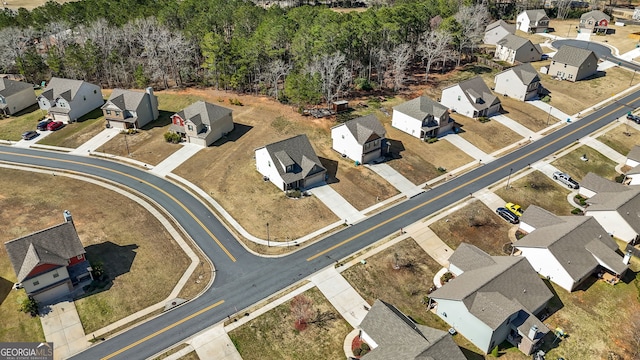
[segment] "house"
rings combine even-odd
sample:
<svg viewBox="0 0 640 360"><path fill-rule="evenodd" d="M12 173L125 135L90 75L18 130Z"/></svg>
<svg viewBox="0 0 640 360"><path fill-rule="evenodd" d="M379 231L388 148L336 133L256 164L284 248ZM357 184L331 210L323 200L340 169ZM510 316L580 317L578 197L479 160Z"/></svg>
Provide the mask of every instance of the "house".
<svg viewBox="0 0 640 360"><path fill-rule="evenodd" d="M102 107L103 113L107 122L108 127L126 129L131 128L138 129L155 120L159 117L158 103L157 96L155 96L151 87L149 87L143 92L119 89L114 89L111 95L107 101Z"/></svg>
<svg viewBox="0 0 640 360"><path fill-rule="evenodd" d="M40 109L47 111L49 115L53 120L65 123L74 122L91 111L103 105L104 101L102 95L100 87L82 80L76 80L53 77L42 93L37 97Z"/></svg>
<svg viewBox="0 0 640 360"><path fill-rule="evenodd" d="M514 24L509 24L502 20L498 20L486 26L483 40L484 44L495 45L497 44L497 42L509 34L515 34L516 28Z"/></svg>
<svg viewBox="0 0 640 360"><path fill-rule="evenodd" d="M611 181L597 175L595 173L589 172L585 176L580 183L580 187L578 193L582 196L586 198L590 198L598 193L603 192L613 192L624 191L628 189L627 187L622 184Z"/></svg>
<svg viewBox="0 0 640 360"><path fill-rule="evenodd" d="M540 88L540 79L537 72L531 64L526 63L510 68L499 73L494 77L495 85L495 93L502 94L523 101L534 99L538 96L538 92Z"/></svg>
<svg viewBox="0 0 640 360"><path fill-rule="evenodd" d="M427 97L422 96L393 107L392 122L392 126L417 138L424 139L440 136L451 130L454 125L454 120L449 117L449 109L441 104Z"/></svg>
<svg viewBox="0 0 640 360"><path fill-rule="evenodd" d="M169 130L179 134L189 143L193 143L205 147L210 145L230 132L234 129L234 125L232 115L233 110L203 101L197 101L181 111L171 116L172 123Z"/></svg>
<svg viewBox="0 0 640 360"><path fill-rule="evenodd" d="M364 360L413 359L448 360L466 360L466 358L449 333L441 330L418 324L392 305L380 300L376 300L360 324L360 336L371 348L370 352L360 358Z"/></svg>
<svg viewBox="0 0 640 360"><path fill-rule="evenodd" d="M49 303L55 300L68 295L73 291L75 286L84 280L91 279L90 266L85 257L86 253L75 228L70 212L64 211L64 223L4 243L10 261L17 277L17 283L16 288L24 287L26 293L41 303Z"/></svg>
<svg viewBox="0 0 640 360"><path fill-rule="evenodd" d="M520 63L525 63L542 60L542 50L539 44L534 45L530 40L515 35L509 34L505 36L505 37L498 41L494 57L511 64Z"/></svg>
<svg viewBox="0 0 640 360"><path fill-rule="evenodd" d="M361 164L367 163L379 158L383 155L386 142L386 130L374 114L357 118L338 125L331 128L332 146L333 149L344 156Z"/></svg>
<svg viewBox="0 0 640 360"><path fill-rule="evenodd" d="M627 156L626 160L625 165L632 168L625 173L626 177L625 184L630 185L640 185L640 146L636 145L630 150Z"/></svg>
<svg viewBox="0 0 640 360"><path fill-rule="evenodd" d="M549 18L546 13L543 9L536 9L532 10L526 10L517 15L516 22L517 29L529 33L542 33L548 31L549 22Z"/></svg>
<svg viewBox="0 0 640 360"><path fill-rule="evenodd" d="M37 101L33 85L25 82L17 81L4 78L0 78L0 114L8 115L12 115L37 103Z"/></svg>
<svg viewBox="0 0 640 360"><path fill-rule="evenodd" d="M591 30L591 32L596 33L608 33L609 30L608 27L610 20L610 16L598 10L592 10L581 15L579 27L583 29Z"/></svg>
<svg viewBox="0 0 640 360"><path fill-rule="evenodd" d="M574 81L573 82L581 80L597 73L598 58L593 51L567 45L563 45L553 57L549 67L548 74L564 80Z"/></svg>
<svg viewBox="0 0 640 360"><path fill-rule="evenodd" d="M520 220L530 228L535 228L514 244L535 270L541 275L570 292L593 274L605 269L620 278L626 271L628 266L623 261L623 257L616 252L618 245L598 222L591 216L557 216L535 205L530 205L526 210Z"/></svg>
<svg viewBox="0 0 640 360"><path fill-rule="evenodd" d="M496 346L507 340L527 355L532 353L549 330L536 316L542 312L553 295L526 259L520 256L490 256L473 245L462 243L451 256L449 269L456 277L429 295L437 304L436 311L438 316L484 352L488 353Z"/></svg>
<svg viewBox="0 0 640 360"><path fill-rule="evenodd" d="M264 179L270 181L283 191L308 188L325 182L326 171L312 147L306 135L297 135L297 136L270 144L255 150L256 167L259 173L263 175Z"/></svg>
<svg viewBox="0 0 640 360"><path fill-rule="evenodd" d="M613 192L600 192L587 200L587 205L585 215L594 217L608 233L628 243L630 242L635 243L638 239L640 232L640 187L636 186L628 186L625 190Z"/></svg>
<svg viewBox="0 0 640 360"><path fill-rule="evenodd" d="M477 76L446 88L442 90L442 99L441 104L461 114L472 118L487 117L497 113L500 109L500 100L495 96L484 82L481 77Z"/></svg>

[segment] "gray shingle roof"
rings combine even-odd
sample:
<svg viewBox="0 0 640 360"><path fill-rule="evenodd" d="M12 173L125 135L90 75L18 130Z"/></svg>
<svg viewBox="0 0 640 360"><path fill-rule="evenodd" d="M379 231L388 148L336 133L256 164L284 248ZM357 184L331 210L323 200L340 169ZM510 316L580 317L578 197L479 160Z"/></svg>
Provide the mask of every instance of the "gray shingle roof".
<svg viewBox="0 0 640 360"><path fill-rule="evenodd" d="M384 138L386 134L386 131L384 127L374 114L371 114L366 116L347 121L344 124L360 145L364 145L373 135L377 135L378 138Z"/></svg>
<svg viewBox="0 0 640 360"><path fill-rule="evenodd" d="M492 23L491 23L486 27L485 32L486 32L490 31L498 27L501 27L507 30L507 31L512 34L516 32L516 28L515 24L510 24L502 20L498 20Z"/></svg>
<svg viewBox="0 0 640 360"><path fill-rule="evenodd" d="M590 50L575 47L567 45L563 45L552 58L553 61L572 66L579 67L585 62L590 59L597 62L598 59L594 52Z"/></svg>
<svg viewBox="0 0 640 360"><path fill-rule="evenodd" d="M524 257L502 256L491 256L495 264L464 272L430 295L435 300L441 299L458 300L463 302L468 309L482 309L482 305L491 302L498 302L504 306L502 302L496 295L486 294L496 292L500 294L505 298L522 305L527 312L532 312L544 306L553 296L542 280ZM487 325L504 322L506 319L504 311L491 312L483 312L483 321L488 321ZM479 293L486 293L478 298ZM473 303L478 300L478 304Z"/></svg>
<svg viewBox="0 0 640 360"><path fill-rule="evenodd" d="M638 145L634 145L627 155L627 159L628 159L640 162L640 146Z"/></svg>
<svg viewBox="0 0 640 360"><path fill-rule="evenodd" d="M51 79L41 95L49 100L53 100L61 97L68 101L73 101L77 93L77 92L84 82L85 81L79 80L68 79L53 77Z"/></svg>
<svg viewBox="0 0 640 360"><path fill-rule="evenodd" d="M580 186L584 188L592 191L596 193L605 192L612 192L623 191L628 189L626 186L604 178L594 173L590 172L585 175L585 177L580 182Z"/></svg>
<svg viewBox="0 0 640 360"><path fill-rule="evenodd" d="M600 22L599 21L604 19L608 21L610 21L610 17L606 14L601 11L597 10L592 10L581 15L581 20L584 20L593 17L596 21Z"/></svg>
<svg viewBox="0 0 640 360"><path fill-rule="evenodd" d="M274 164L283 180L288 184L297 181L326 170L323 166L312 147L306 135L302 134L294 137L266 145L265 147L272 159ZM282 166L294 165L294 170L291 172L286 172L286 168Z"/></svg>
<svg viewBox="0 0 640 360"><path fill-rule="evenodd" d="M535 82L541 82L537 72L530 63L524 63L511 68L505 70L497 74L496 73L496 77L501 74L513 71L520 81L525 85L529 85Z"/></svg>
<svg viewBox="0 0 640 360"><path fill-rule="evenodd" d="M393 109L419 120L424 120L430 115L440 118L448 111L448 108L441 104L425 96L420 96L420 97L413 99L393 107Z"/></svg>
<svg viewBox="0 0 640 360"><path fill-rule="evenodd" d="M535 228L538 228L555 224L559 224L563 221L556 216L556 215L542 208L535 205L530 205L523 213L523 214L520 218L521 223L525 223Z"/></svg>
<svg viewBox="0 0 640 360"><path fill-rule="evenodd" d="M593 272L599 264L596 257L608 265L611 270L624 272L626 268L622 261L622 257L616 253L618 246L611 238L605 229L592 216L558 216L557 218L563 222L548 225L537 229L516 242L514 246L518 248L547 248L559 263L576 282Z"/></svg>
<svg viewBox="0 0 640 360"><path fill-rule="evenodd" d="M4 97L8 97L21 91L27 88L34 88L31 84L19 81L10 80L6 78L0 78L0 95Z"/></svg>
<svg viewBox="0 0 640 360"><path fill-rule="evenodd" d="M60 224L5 243L6 250L19 282L24 281L35 267L42 264L66 265L68 259L85 253L84 248L71 221Z"/></svg>
<svg viewBox="0 0 640 360"><path fill-rule="evenodd" d="M624 174L628 175L633 175L640 174L640 165L637 165L629 170Z"/></svg>
<svg viewBox="0 0 640 360"><path fill-rule="evenodd" d="M534 47L533 43L529 40L512 34L508 34L496 43L497 44L510 49L517 50L526 45Z"/></svg>
<svg viewBox="0 0 640 360"><path fill-rule="evenodd" d="M198 101L177 113L182 119L191 121L198 126L204 124L214 127L217 122L233 112L232 110L221 106L202 101Z"/></svg>
<svg viewBox="0 0 640 360"><path fill-rule="evenodd" d="M108 100L102 107L102 109L110 109L115 105L119 110L123 111L127 110L131 111L135 111L148 94L145 92L134 91L121 89L114 89L110 96Z"/></svg>
<svg viewBox="0 0 640 360"><path fill-rule="evenodd" d="M535 9L533 10L528 10L524 11L526 15L529 19L532 22L536 22L546 17L547 17L546 12L542 9Z"/></svg>
<svg viewBox="0 0 640 360"><path fill-rule="evenodd" d="M463 91L467 97L468 101L478 110L483 110L500 103L500 100L494 95L480 76L479 76L463 81L457 84ZM477 104L474 100L474 98L480 98L481 102Z"/></svg>
<svg viewBox="0 0 640 360"><path fill-rule="evenodd" d="M630 203L639 205L636 209L640 210L640 187L634 186L627 186L626 189L614 192L601 192L588 199L589 206L586 211L608 211L615 210L620 211L622 208Z"/></svg>
<svg viewBox="0 0 640 360"><path fill-rule="evenodd" d="M454 265L463 271L467 271L488 266L496 264L492 257L480 249L467 243L461 243L454 253L449 257L449 263Z"/></svg>
<svg viewBox="0 0 640 360"><path fill-rule="evenodd" d="M377 299L361 323L360 328L366 333L379 345L369 353L362 357L363 360L416 359L451 360L462 360L466 359L461 351L447 332L417 324L392 305Z"/></svg>

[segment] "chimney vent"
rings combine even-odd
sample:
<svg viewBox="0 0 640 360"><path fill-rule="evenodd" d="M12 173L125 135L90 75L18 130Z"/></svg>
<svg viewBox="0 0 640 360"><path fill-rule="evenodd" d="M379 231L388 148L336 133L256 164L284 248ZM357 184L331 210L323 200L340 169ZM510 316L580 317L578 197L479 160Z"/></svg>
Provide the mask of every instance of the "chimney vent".
<svg viewBox="0 0 640 360"><path fill-rule="evenodd" d="M535 340L536 334L537 336L538 329L537 325L533 325L530 329L528 335L529 339L534 340Z"/></svg>
<svg viewBox="0 0 640 360"><path fill-rule="evenodd" d="M628 250L625 255L623 259L623 263L626 265L628 265L632 256L632 251L630 250Z"/></svg>

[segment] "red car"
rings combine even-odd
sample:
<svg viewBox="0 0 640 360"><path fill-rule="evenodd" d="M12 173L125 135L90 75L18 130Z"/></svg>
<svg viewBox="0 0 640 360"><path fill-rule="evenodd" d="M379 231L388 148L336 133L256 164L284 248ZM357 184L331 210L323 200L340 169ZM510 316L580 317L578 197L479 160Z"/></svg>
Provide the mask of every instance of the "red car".
<svg viewBox="0 0 640 360"><path fill-rule="evenodd" d="M52 131L58 130L59 129L63 127L63 123L60 121L54 121L47 124L47 130Z"/></svg>

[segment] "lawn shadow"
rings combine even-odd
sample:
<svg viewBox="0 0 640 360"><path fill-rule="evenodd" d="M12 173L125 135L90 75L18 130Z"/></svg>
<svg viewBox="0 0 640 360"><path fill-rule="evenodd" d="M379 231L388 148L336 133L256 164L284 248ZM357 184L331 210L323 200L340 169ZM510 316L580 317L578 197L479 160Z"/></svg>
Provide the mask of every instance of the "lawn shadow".
<svg viewBox="0 0 640 360"><path fill-rule="evenodd" d="M3 302L9 294L13 287L13 282L10 281L2 277L0 277L0 304L4 303Z"/></svg>
<svg viewBox="0 0 640 360"><path fill-rule="evenodd" d="M637 277L638 272L635 272L630 269L628 269L620 280L621 281L626 284L628 285L636 279ZM1 292L0 295L1 297ZM1 285L0 287L1 289Z"/></svg>
<svg viewBox="0 0 640 360"><path fill-rule="evenodd" d="M463 129L464 125L457 122L454 122L454 124L452 128L453 133L456 134L464 133L467 132Z"/></svg>
<svg viewBox="0 0 640 360"><path fill-rule="evenodd" d="M388 153L387 154L390 159L398 159L402 158L401 152L405 151L406 149L401 141L397 140L389 139L387 138Z"/></svg>
<svg viewBox="0 0 640 360"><path fill-rule="evenodd" d="M538 317L543 321L551 315L558 311L564 307L564 305L551 283L549 279L542 279L546 286L553 293L553 297L547 304L544 310L540 313Z"/></svg>
<svg viewBox="0 0 640 360"><path fill-rule="evenodd" d="M466 358L466 359L471 360L484 360L485 358L485 356L483 355L470 350L463 347L459 347Z"/></svg>
<svg viewBox="0 0 640 360"><path fill-rule="evenodd" d="M253 126L243 124L239 123L234 123L234 129L229 133L214 142L211 146L217 147L222 145L228 142L235 142L252 129L253 129Z"/></svg>
<svg viewBox="0 0 640 360"><path fill-rule="evenodd" d="M38 103L36 103L14 114L9 115L12 117L18 117L35 112L36 111L40 110ZM42 117L44 118L46 115L46 111L42 111Z"/></svg>
<svg viewBox="0 0 640 360"><path fill-rule="evenodd" d="M99 107L82 116L78 118L76 122L81 122L89 120L94 120L99 118L103 116L104 115L102 110L101 107Z"/></svg>
<svg viewBox="0 0 640 360"><path fill-rule="evenodd" d="M483 74L492 72L492 69L486 66L478 65L468 65L463 68L463 71L469 71L475 74L476 75L481 75Z"/></svg>
<svg viewBox="0 0 640 360"><path fill-rule="evenodd" d="M575 286L574 291L586 291L594 284L599 280L594 274L593 274L589 276L576 287Z"/></svg>
<svg viewBox="0 0 640 360"><path fill-rule="evenodd" d="M112 279L129 272L136 255L135 251L139 245L133 244L121 246L108 241L97 244L91 245L85 248L87 254L87 258L93 263L102 262L106 274Z"/></svg>
<svg viewBox="0 0 640 360"><path fill-rule="evenodd" d="M340 180L335 176L337 175L338 163L337 161L322 157L318 157L323 166L327 170L326 174L327 180L326 179L327 184L331 184L340 182Z"/></svg>
<svg viewBox="0 0 640 360"><path fill-rule="evenodd" d="M580 80L581 81L598 79L599 78L606 76L606 71L597 71L596 73Z"/></svg>
<svg viewBox="0 0 640 360"><path fill-rule="evenodd" d="M166 126L170 124L171 124L171 115L175 114L175 112L171 112L162 110L159 110L159 118L141 127L142 130L149 130L153 128L162 127Z"/></svg>

